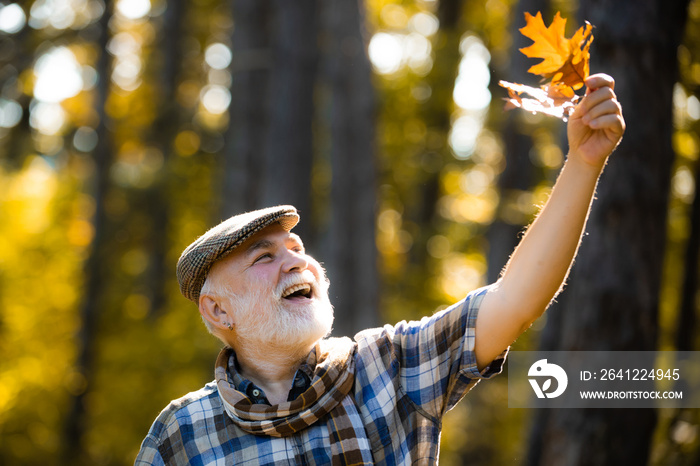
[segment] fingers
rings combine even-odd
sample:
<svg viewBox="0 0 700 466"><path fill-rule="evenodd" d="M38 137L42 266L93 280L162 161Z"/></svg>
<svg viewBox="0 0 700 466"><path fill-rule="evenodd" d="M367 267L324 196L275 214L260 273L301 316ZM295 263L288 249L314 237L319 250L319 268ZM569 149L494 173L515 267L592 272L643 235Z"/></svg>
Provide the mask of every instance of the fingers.
<svg viewBox="0 0 700 466"><path fill-rule="evenodd" d="M598 130L612 130L613 134L623 135L625 128L625 123L621 116L616 114L605 114L595 119L591 120L588 126L593 129Z"/></svg>
<svg viewBox="0 0 700 466"><path fill-rule="evenodd" d="M575 117L580 119L581 122L594 130L602 129L607 130L611 130L615 133L623 134L625 127L625 123L622 114L622 108L616 97L614 90L614 80L610 76L602 74L591 75L586 82L588 86L588 92L584 99L583 98L575 110Z"/></svg>
<svg viewBox="0 0 700 466"><path fill-rule="evenodd" d="M610 130L621 135L625 130L626 125L622 113L621 107L618 101L614 99L605 99L586 112L581 118L582 123L586 124L590 128L596 130L604 129L605 130Z"/></svg>
<svg viewBox="0 0 700 466"><path fill-rule="evenodd" d="M622 109L614 91L615 82L612 77L604 74L591 75L586 81L587 89L586 96L579 102L569 120L568 125L568 134L572 153L580 152L582 158L597 166L598 162L603 162L620 142L624 133L626 125L622 113Z"/></svg>
<svg viewBox="0 0 700 466"><path fill-rule="evenodd" d="M614 90L615 84L614 79L610 76L606 74L602 73L591 75L584 81L589 91L592 92L602 87L608 87Z"/></svg>
<svg viewBox="0 0 700 466"><path fill-rule="evenodd" d="M606 101L612 101L617 102L615 93L611 87L605 86L591 92L580 102L581 111L588 113L595 107L600 104Z"/></svg>
<svg viewBox="0 0 700 466"><path fill-rule="evenodd" d="M603 116L612 115L616 117L621 115L621 108L618 102L613 99L605 99L586 112L582 117L582 122L593 128L597 128L597 120Z"/></svg>
<svg viewBox="0 0 700 466"><path fill-rule="evenodd" d="M583 123L595 128L598 127L592 122L604 115L613 114L622 119L622 109L611 86L604 86L592 92L585 97L578 106L577 110Z"/></svg>

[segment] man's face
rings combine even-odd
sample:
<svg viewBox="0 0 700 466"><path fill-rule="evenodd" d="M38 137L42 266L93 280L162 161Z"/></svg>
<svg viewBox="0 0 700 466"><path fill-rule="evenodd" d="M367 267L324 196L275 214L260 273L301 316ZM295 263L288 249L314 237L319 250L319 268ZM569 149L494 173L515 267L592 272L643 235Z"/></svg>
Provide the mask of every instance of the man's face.
<svg viewBox="0 0 700 466"><path fill-rule="evenodd" d="M333 321L333 313L328 294L328 282L322 267L311 257L306 255L303 244L298 236L283 229L279 224L275 224L254 235L227 257L217 262L209 273L216 274L212 278L229 291L221 303L235 326L235 342L241 345L269 345L298 347L312 345L330 332Z"/></svg>

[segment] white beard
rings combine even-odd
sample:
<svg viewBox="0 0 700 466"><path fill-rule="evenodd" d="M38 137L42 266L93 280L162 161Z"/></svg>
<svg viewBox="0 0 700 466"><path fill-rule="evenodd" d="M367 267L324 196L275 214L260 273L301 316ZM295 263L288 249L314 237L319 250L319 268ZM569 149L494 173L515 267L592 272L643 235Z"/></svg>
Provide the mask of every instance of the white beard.
<svg viewBox="0 0 700 466"><path fill-rule="evenodd" d="M307 348L330 333L334 319L332 306L328 294L329 282L323 273L318 281L310 271L306 270L300 273L286 276L275 289L265 289L247 293L243 296L228 296L234 315L236 338L245 349L258 348L262 350L268 345L273 345L278 348L289 348L296 351ZM293 284L301 282L312 283L313 296L308 303L290 303L281 297L283 292Z"/></svg>

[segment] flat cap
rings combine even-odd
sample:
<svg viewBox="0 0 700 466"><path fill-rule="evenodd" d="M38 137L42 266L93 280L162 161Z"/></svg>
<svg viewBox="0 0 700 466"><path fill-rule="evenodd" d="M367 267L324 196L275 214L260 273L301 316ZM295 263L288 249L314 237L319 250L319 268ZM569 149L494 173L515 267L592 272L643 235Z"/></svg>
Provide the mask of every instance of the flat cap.
<svg viewBox="0 0 700 466"><path fill-rule="evenodd" d="M254 234L277 222L289 232L299 221L299 216L294 206L282 205L249 212L231 217L209 230L186 248L179 259L177 265L177 276L182 295L198 304L200 292L210 269L215 262L225 257Z"/></svg>

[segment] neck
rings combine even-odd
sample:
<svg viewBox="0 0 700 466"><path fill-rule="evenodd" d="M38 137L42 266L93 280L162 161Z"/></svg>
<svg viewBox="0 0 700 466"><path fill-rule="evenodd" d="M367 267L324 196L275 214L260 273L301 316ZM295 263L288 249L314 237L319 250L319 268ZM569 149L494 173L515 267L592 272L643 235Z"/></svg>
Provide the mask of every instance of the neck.
<svg viewBox="0 0 700 466"><path fill-rule="evenodd" d="M289 391L292 385L295 374L317 342L309 345L300 345L293 348L286 345L282 346L267 343L254 345L251 341L244 344L231 345L234 350L241 369L241 374L263 390L272 405L278 404L287 401Z"/></svg>

